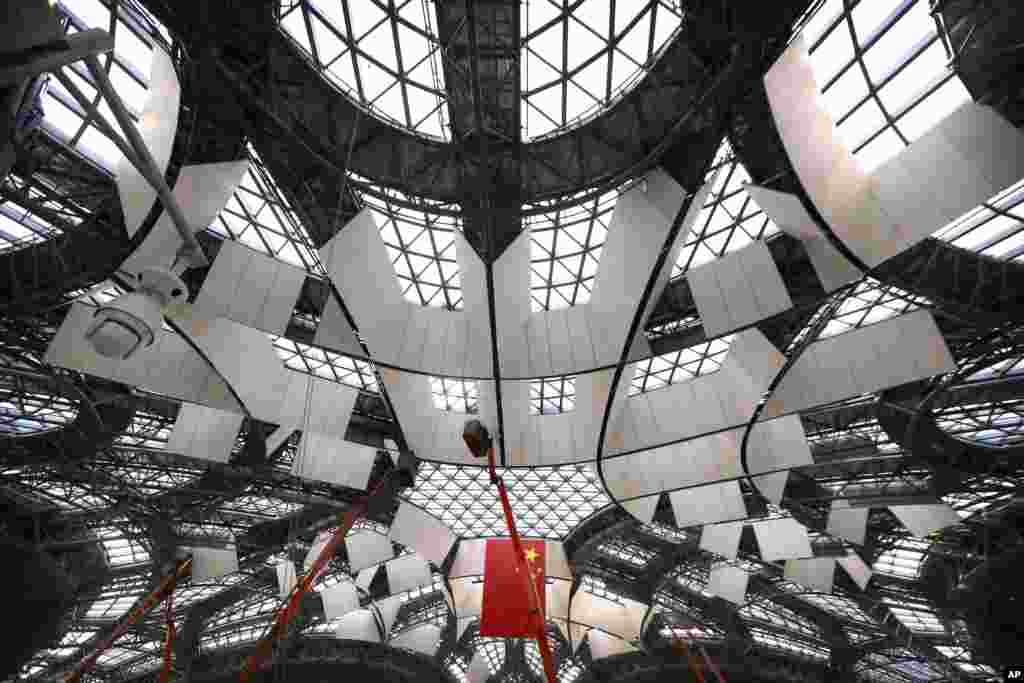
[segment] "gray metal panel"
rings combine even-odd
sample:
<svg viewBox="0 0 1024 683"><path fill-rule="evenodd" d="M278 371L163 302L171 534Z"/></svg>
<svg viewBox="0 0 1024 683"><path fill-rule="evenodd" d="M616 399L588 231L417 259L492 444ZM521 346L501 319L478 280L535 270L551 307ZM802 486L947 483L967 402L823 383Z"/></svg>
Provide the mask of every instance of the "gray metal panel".
<svg viewBox="0 0 1024 683"><path fill-rule="evenodd" d="M790 415L778 419L756 423L752 428L748 445L748 465L750 473L759 473L786 468L792 468L814 464L799 415ZM780 473L783 475L766 480L772 490L767 492L762 486L762 491L773 504L780 504L786 479L785 473ZM781 487L777 484L777 480L781 480Z"/></svg>
<svg viewBox="0 0 1024 683"><path fill-rule="evenodd" d="M426 340L424 347L422 365L418 368L412 368L434 373L440 375L446 374L441 369L444 359L449 327L448 312L444 310L430 307L422 307L410 311L411 316L422 316L427 319Z"/></svg>
<svg viewBox="0 0 1024 683"><path fill-rule="evenodd" d="M322 481L336 485L363 490L367 486L376 456L376 449L372 447L345 441L340 438L314 432L305 432L302 437L302 443L293 463L292 474L300 477Z"/></svg>
<svg viewBox="0 0 1024 683"><path fill-rule="evenodd" d="M360 602L358 595L358 590L354 583L343 581L343 582L326 587L320 592L325 614L325 618L329 621L340 618L359 609Z"/></svg>
<svg viewBox="0 0 1024 683"><path fill-rule="evenodd" d="M597 366L596 356L589 322L590 310L589 306L584 304L571 307L566 310L568 328L573 362L572 367L577 371Z"/></svg>
<svg viewBox="0 0 1024 683"><path fill-rule="evenodd" d="M831 593L835 571L836 561L833 557L817 557L805 559L790 559L785 561L784 578L811 589L825 593Z"/></svg>
<svg viewBox="0 0 1024 683"><path fill-rule="evenodd" d="M838 558L838 563L861 590L865 589L871 578L873 573L866 563L854 551L848 551L847 557Z"/></svg>
<svg viewBox="0 0 1024 683"><path fill-rule="evenodd" d="M736 559L740 540L744 526L743 522L708 525L703 526L699 549L731 559Z"/></svg>
<svg viewBox="0 0 1024 683"><path fill-rule="evenodd" d="M707 586L707 592L738 605L744 605L745 597L749 576L743 569L726 564L718 563L712 565Z"/></svg>
<svg viewBox="0 0 1024 683"><path fill-rule="evenodd" d="M792 307L792 302L785 284L768 248L763 241L758 240L740 250L737 254L746 279L757 303L758 319L764 319L778 314Z"/></svg>
<svg viewBox="0 0 1024 683"><path fill-rule="evenodd" d="M163 49L156 47L152 52L152 63L149 75L148 96L137 125L138 131L155 164L159 175L165 175L176 135L179 114L181 94L177 73L172 59ZM131 237L138 231L157 198L156 191L129 160L119 155L115 175L127 232Z"/></svg>
<svg viewBox="0 0 1024 683"><path fill-rule="evenodd" d="M707 524L744 519L748 517L738 481L723 482L670 492L670 497L678 526L683 527L701 524Z"/></svg>
<svg viewBox="0 0 1024 683"><path fill-rule="evenodd" d="M806 528L794 519L784 518L754 522L753 527L763 561L771 562L784 559L812 558L813 554Z"/></svg>
<svg viewBox="0 0 1024 683"><path fill-rule="evenodd" d="M763 317L760 312L752 283L748 281L743 264L744 252L749 246L742 250L725 255L720 259L711 263L720 286L726 307L729 311L730 329L737 329L759 320ZM705 333L710 337L729 331L709 329L705 326Z"/></svg>
<svg viewBox="0 0 1024 683"><path fill-rule="evenodd" d="M336 636L341 639L374 642L381 642L376 618L373 613L365 609L361 609L348 613L341 617L335 631Z"/></svg>
<svg viewBox="0 0 1024 683"><path fill-rule="evenodd" d="M264 303L260 328L271 333L283 335L289 323L306 276L304 271L282 262L276 262L276 274L273 284L268 292Z"/></svg>
<svg viewBox="0 0 1024 683"><path fill-rule="evenodd" d="M414 369L425 367L424 360L424 351L428 338L428 329L430 322L429 318L417 310L413 310L399 351L395 360L403 367Z"/></svg>
<svg viewBox="0 0 1024 683"><path fill-rule="evenodd" d="M224 316L229 317L239 283L242 279L255 252L233 241L226 241L222 245L195 300L194 309L207 318Z"/></svg>
<svg viewBox="0 0 1024 683"><path fill-rule="evenodd" d="M827 533L860 545L865 543L867 517L869 512L869 508L851 508L847 502L842 500L834 500L831 505L826 528Z"/></svg>
<svg viewBox="0 0 1024 683"><path fill-rule="evenodd" d="M931 505L910 505L890 506L890 510L913 535L923 538L936 531L960 522L960 517L952 507L944 503L938 503Z"/></svg>
<svg viewBox="0 0 1024 683"><path fill-rule="evenodd" d="M197 585L238 571L238 564L237 551L232 549L195 548L192 551L192 563L190 581L190 585Z"/></svg>
<svg viewBox="0 0 1024 683"><path fill-rule="evenodd" d="M547 330L547 317L543 312L530 315L526 329L529 340L529 346L528 350L530 375L543 376L554 374L552 359ZM503 349L503 359L507 355Z"/></svg>
<svg viewBox="0 0 1024 683"><path fill-rule="evenodd" d="M429 561L440 567L458 537L443 522L418 507L404 501L400 503L389 531L389 535L392 540L414 550Z"/></svg>
<svg viewBox="0 0 1024 683"><path fill-rule="evenodd" d="M339 305L332 295L328 295L313 341L315 345L341 352L341 353L362 355L363 353L355 333L344 316Z"/></svg>
<svg viewBox="0 0 1024 683"><path fill-rule="evenodd" d="M566 309L549 310L543 314L547 319L548 344L550 351L552 372L556 374L571 374L575 369L572 355L570 334Z"/></svg>
<svg viewBox="0 0 1024 683"><path fill-rule="evenodd" d="M206 321L195 318L180 317L181 328L203 352L219 373L233 388L254 418L276 423L280 412L281 392L285 390L287 383L287 376L268 336L263 333L222 318Z"/></svg>
<svg viewBox="0 0 1024 683"><path fill-rule="evenodd" d="M779 228L783 232L804 241L815 239L821 236L821 232L812 218L796 195L749 183L744 186L747 191L757 204Z"/></svg>
<svg viewBox="0 0 1024 683"><path fill-rule="evenodd" d="M403 555L386 563L385 567L387 574L390 593L395 594L423 586L430 585L433 581L429 564L415 552L410 554Z"/></svg>
<svg viewBox="0 0 1024 683"><path fill-rule="evenodd" d="M661 493L641 498L623 501L621 506L634 517L643 523L650 523L653 519Z"/></svg>
<svg viewBox="0 0 1024 683"><path fill-rule="evenodd" d="M197 231L211 224L232 196L248 166L247 161L184 166L179 175L173 193L189 225ZM183 243L168 214L164 212L141 244L120 266L120 270L133 275L148 267L157 266L166 268L171 266L179 248Z"/></svg>
<svg viewBox="0 0 1024 683"><path fill-rule="evenodd" d="M656 392L642 394L627 402L626 410L631 411L638 439L637 446L654 446L666 440L658 423L663 421L670 425L678 410L678 407L674 410L663 401L659 401Z"/></svg>
<svg viewBox="0 0 1024 683"><path fill-rule="evenodd" d="M242 415L188 403L183 403L168 442L167 451L177 452L189 457L199 458L222 463L228 462L243 420Z"/></svg>
<svg viewBox="0 0 1024 683"><path fill-rule="evenodd" d="M706 333L710 337L715 335L715 330L727 330L731 328L731 319L725 303L725 298L719 285L715 270L717 261L688 270L685 276Z"/></svg>
<svg viewBox="0 0 1024 683"><path fill-rule="evenodd" d="M354 533L350 533L345 539L345 543L351 571L356 572L391 559L395 554L389 537L372 531L361 531Z"/></svg>

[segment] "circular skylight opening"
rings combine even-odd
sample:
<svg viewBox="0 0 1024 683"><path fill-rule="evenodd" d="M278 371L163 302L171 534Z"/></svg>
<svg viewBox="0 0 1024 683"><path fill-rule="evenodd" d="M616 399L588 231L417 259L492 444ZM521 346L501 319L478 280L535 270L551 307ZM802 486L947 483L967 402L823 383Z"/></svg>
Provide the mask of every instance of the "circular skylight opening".
<svg viewBox="0 0 1024 683"><path fill-rule="evenodd" d="M534 139L576 126L605 110L640 81L681 26L682 16L679 0L525 0L521 5L520 27L523 46L520 60L522 100L521 119L523 139Z"/></svg>
<svg viewBox="0 0 1024 683"><path fill-rule="evenodd" d="M607 109L642 78L680 27L683 15L678 0L521 0L520 11L521 138L527 140L554 134L579 124ZM416 133L434 139L450 140L444 66L437 31L438 17L434 0L281 0L280 27L300 47L321 73L345 94L380 117Z"/></svg>

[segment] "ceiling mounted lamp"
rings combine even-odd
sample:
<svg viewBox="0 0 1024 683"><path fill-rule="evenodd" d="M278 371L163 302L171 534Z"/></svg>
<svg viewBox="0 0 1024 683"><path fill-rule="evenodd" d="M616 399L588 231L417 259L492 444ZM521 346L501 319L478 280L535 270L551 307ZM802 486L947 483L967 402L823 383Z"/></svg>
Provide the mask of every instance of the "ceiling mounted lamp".
<svg viewBox="0 0 1024 683"><path fill-rule="evenodd" d="M84 336L97 353L105 357L126 360L141 349L151 346L162 323L164 306L185 302L188 290L181 278L169 271L159 268L147 268L137 275L138 290L120 296L97 309L92 323Z"/></svg>

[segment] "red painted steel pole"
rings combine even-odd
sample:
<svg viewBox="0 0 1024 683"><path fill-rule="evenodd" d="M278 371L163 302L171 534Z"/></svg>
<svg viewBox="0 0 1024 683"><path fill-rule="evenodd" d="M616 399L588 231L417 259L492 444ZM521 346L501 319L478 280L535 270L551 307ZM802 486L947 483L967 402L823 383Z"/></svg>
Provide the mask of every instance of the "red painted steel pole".
<svg viewBox="0 0 1024 683"><path fill-rule="evenodd" d="M529 594L531 605L531 612L541 616L536 637L548 683L557 683L557 673L554 667L553 656L545 633L544 606L541 602L532 574L529 569L515 522L504 482L497 474L495 462L494 448L487 450L491 481L496 484L510 536L512 540L513 546L520 572L530 588Z"/></svg>
<svg viewBox="0 0 1024 683"><path fill-rule="evenodd" d="M145 598L144 602L120 622L108 638L102 642L94 652L83 660L74 671L65 678L65 683L80 683L82 676L92 669L99 657L106 651L140 619L173 592L178 580L190 574L193 560L187 559L178 565L173 573L164 579L158 587Z"/></svg>
<svg viewBox="0 0 1024 683"><path fill-rule="evenodd" d="M370 500L386 488L386 476L368 495L345 512L337 529L299 585L294 589L285 609L279 611L278 616L269 633L257 643L255 652L247 658L240 675L240 683L249 683L252 674L262 666L272 655L274 642L287 631L288 625L300 606L302 598L311 589L313 584L328 562L336 553L339 546L348 532L359 518L363 516L368 508Z"/></svg>

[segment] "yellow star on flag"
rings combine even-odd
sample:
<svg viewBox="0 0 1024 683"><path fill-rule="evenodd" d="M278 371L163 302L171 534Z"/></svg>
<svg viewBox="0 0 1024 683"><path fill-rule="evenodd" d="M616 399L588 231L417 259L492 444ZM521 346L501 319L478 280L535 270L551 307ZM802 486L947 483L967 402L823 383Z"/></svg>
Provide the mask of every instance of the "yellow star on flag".
<svg viewBox="0 0 1024 683"><path fill-rule="evenodd" d="M535 561L539 556L537 552L533 548L529 548L524 553L526 560L531 563Z"/></svg>

